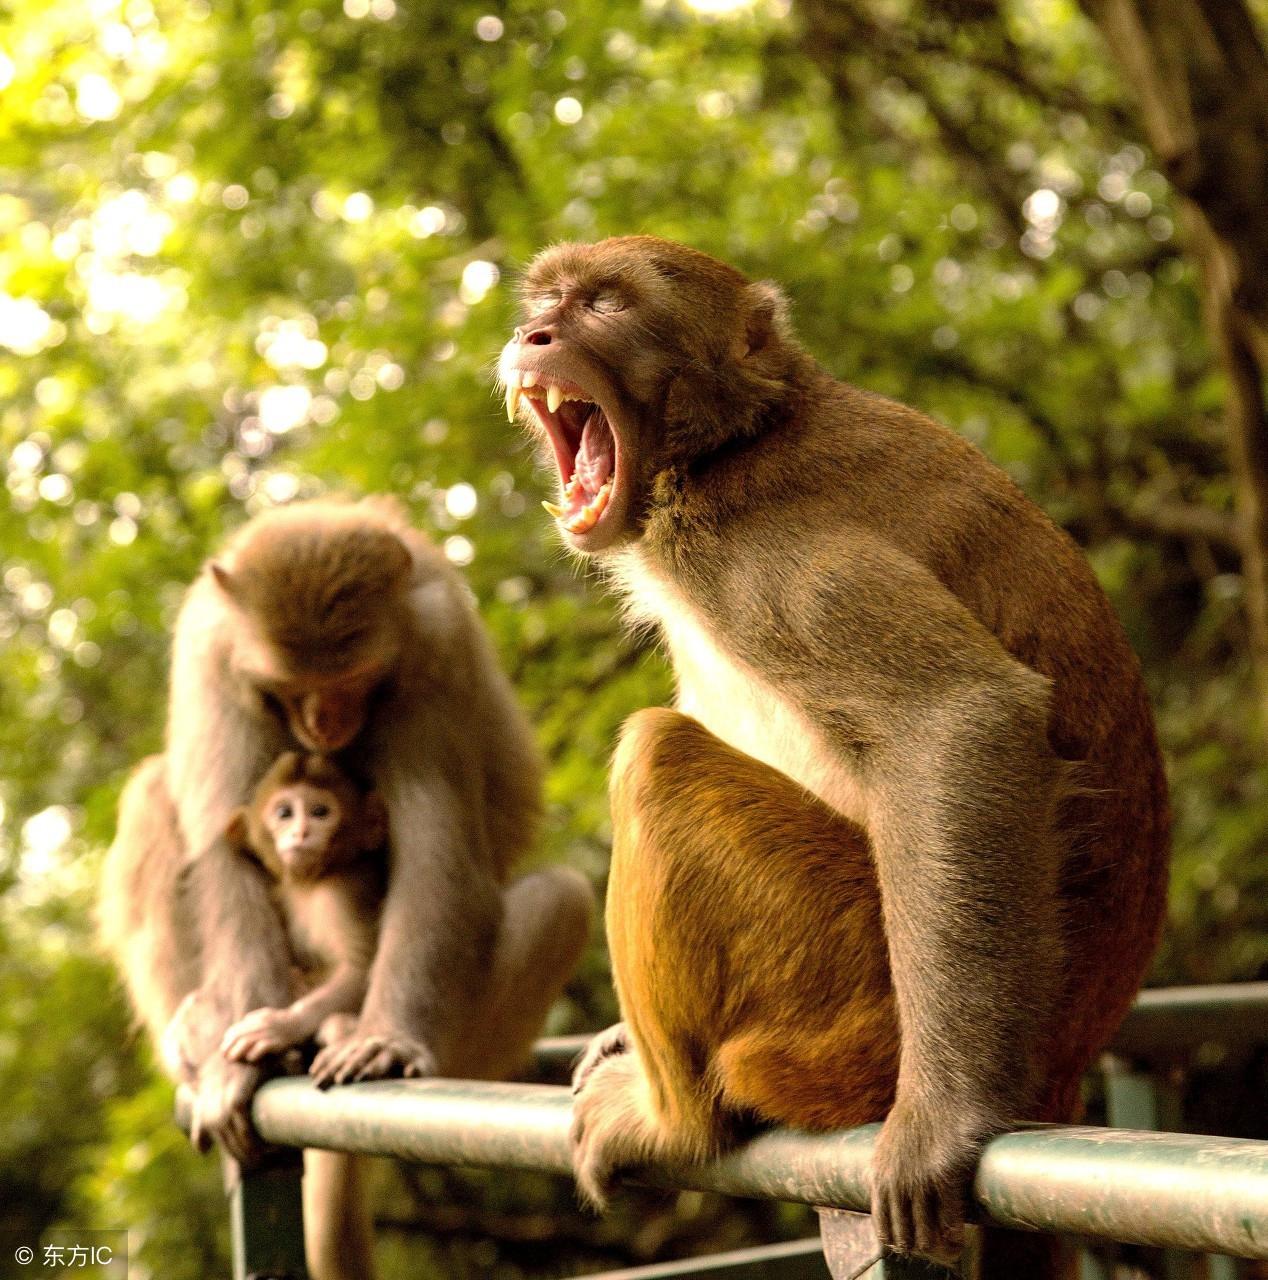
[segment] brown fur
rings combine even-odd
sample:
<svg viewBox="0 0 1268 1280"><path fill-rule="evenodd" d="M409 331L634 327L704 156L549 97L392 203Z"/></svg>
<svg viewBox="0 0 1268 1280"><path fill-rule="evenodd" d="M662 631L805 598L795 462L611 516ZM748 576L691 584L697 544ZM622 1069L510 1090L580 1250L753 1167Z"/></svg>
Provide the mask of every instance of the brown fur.
<svg viewBox="0 0 1268 1280"><path fill-rule="evenodd" d="M958 1247L965 1184L983 1139L1021 1117L1068 1119L1077 1107L1078 1080L1127 1009L1160 932L1170 823L1163 770L1138 666L1104 597L1076 546L971 445L917 412L832 379L792 339L777 292L684 247L632 238L549 249L529 271L525 295L550 304L523 324L524 343L507 346L501 368L569 379L599 403L615 435L619 471L605 517L572 546L599 555L627 596L635 619L661 628L678 675L678 705L731 745L774 766L866 829L879 885L902 1036L898 1091L874 1163L874 1204L882 1237L898 1247L944 1256ZM628 1019L654 1025L699 972L637 978L618 969ZM678 927L729 949L738 923L713 905L732 898L720 888ZM586 305L595 288L619 289L627 271L626 309L597 318ZM736 844L725 808L701 847ZM777 931L759 965L776 964L787 938ZM694 1058L687 1063L694 1092L711 1088ZM605 1162L624 1159L618 1135ZM772 829L765 848L785 843Z"/></svg>
<svg viewBox="0 0 1268 1280"><path fill-rule="evenodd" d="M648 1157L700 1159L724 1149L743 1120L755 1117L813 1131L840 1128L882 1119L892 1101L898 1066L898 1035L877 891L864 832L779 773L725 745L692 720L667 709L639 712L626 724L612 770L614 844L607 903L607 931L619 996L648 1084ZM602 1132L588 1106L603 1090L582 1089L577 1122L583 1143L602 1146ZM580 1166L592 1176L586 1193L602 1200L605 1171L591 1168L583 1157ZM609 1055L596 1070L624 1070L618 1056Z"/></svg>
<svg viewBox="0 0 1268 1280"><path fill-rule="evenodd" d="M350 667L372 642L374 625L383 618L379 601L398 596L410 577L414 562L407 544L416 543L415 551L426 556L426 545L406 523L403 512L388 502L373 505L324 503L323 520L313 521L304 504L280 508L266 520L248 522L211 567L224 590L263 631L270 650L288 672L340 671Z"/></svg>
<svg viewBox="0 0 1268 1280"><path fill-rule="evenodd" d="M232 819L228 836L245 854L259 860L275 882L274 895L299 981L300 993L285 1008L262 1007L249 1012L225 1031L220 1049L233 1061L255 1062L318 1038L327 1043L344 1037L330 1034L328 1019L360 1013L378 941L381 910L386 886L385 813L377 793L364 793L341 768L322 756L287 751L275 762L258 786L251 804ZM300 873L279 853L266 818L267 809L282 792L332 805L339 822ZM330 1072L316 1071L317 1083L327 1085L334 1081Z"/></svg>
<svg viewBox="0 0 1268 1280"><path fill-rule="evenodd" d="M386 832L386 817L382 802L375 792L364 792L346 772L325 756L309 753L285 752L273 764L257 786L250 805L239 812L231 822L230 834L280 882L287 879L287 869L278 855L273 838L264 819L265 810L272 798L285 788L302 785L328 793L339 807L341 822L323 852L315 875L325 875L382 847Z"/></svg>
<svg viewBox="0 0 1268 1280"><path fill-rule="evenodd" d="M142 765L123 792L117 836L106 863L101 898L102 929L143 1021L160 1040L179 1005L193 994L194 1034L165 1063L187 1068L194 1091L195 1136L214 1135L239 1159L254 1154L248 1107L261 1069L206 1049L250 1010L285 1007L292 998L291 959L269 876L225 837L231 820L277 755L299 747L337 752L380 793L389 815L390 867L379 938L359 1019L352 1033L320 1054L314 1069L336 1081L405 1072L505 1070L526 1053L532 1036L584 946L590 911L589 890L580 877L556 868L507 884L509 872L534 839L539 815L541 765L532 735L455 571L392 502L306 502L260 515L241 530L187 592L174 637L166 752ZM313 1259L341 1258L332 1234L353 1210L333 1198L314 1220ZM371 1260L354 1250L320 1276L366 1276ZM331 1196L357 1194L355 1174L320 1179Z"/></svg>

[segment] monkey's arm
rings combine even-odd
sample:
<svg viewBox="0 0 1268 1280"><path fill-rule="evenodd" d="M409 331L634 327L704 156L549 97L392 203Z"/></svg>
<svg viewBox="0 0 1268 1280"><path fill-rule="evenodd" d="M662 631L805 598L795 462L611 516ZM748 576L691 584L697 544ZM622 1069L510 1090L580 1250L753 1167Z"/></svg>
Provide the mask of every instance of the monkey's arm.
<svg viewBox="0 0 1268 1280"><path fill-rule="evenodd" d="M251 718L234 698L211 630L198 624L197 601L183 613L174 645L167 753L168 786L176 807L184 856L189 859L188 900L195 919L204 1009L216 1036L251 1009L285 1004L290 998L290 959L283 928L262 869L241 855L224 834L234 811L249 801L252 787L282 745L280 730ZM255 1146L246 1112L260 1074L256 1066L232 1062L216 1051L201 1064L191 1134L200 1147L210 1136L220 1139L230 1154L243 1159Z"/></svg>
<svg viewBox="0 0 1268 1280"><path fill-rule="evenodd" d="M306 944L322 957L327 978L284 1008L258 1008L236 1022L225 1033L221 1047L227 1058L250 1063L313 1040L330 1015L358 1015L364 999L377 936L377 894L371 893L372 901L365 900L366 875L355 870L331 873L305 893L299 921L291 917L292 938L297 926ZM284 892L283 896L293 913L297 904Z"/></svg>
<svg viewBox="0 0 1268 1280"><path fill-rule="evenodd" d="M502 907L501 889L491 873L475 803L441 772L434 758L406 768L410 754L420 750L416 742L409 749L387 750L385 768L374 778L389 813L389 880L369 986L355 1034L321 1052L313 1065L313 1074L334 1084L398 1073L412 1076L431 1075L452 1055L451 1038L486 983ZM427 748L438 755L444 750L439 734ZM426 729L416 728L425 742Z"/></svg>
<svg viewBox="0 0 1268 1280"><path fill-rule="evenodd" d="M290 963L282 926L272 902L263 871L253 866L223 837L197 857L189 869L190 894L198 918L202 968L201 991L211 1036L217 1035L249 1010L264 1004L281 1005L290 995ZM260 1069L255 1065L233 1061L217 1050L204 1060L198 1070L190 1134L198 1149L203 1149L216 1138L230 1155L241 1161L250 1160L260 1148L249 1121L250 1100L260 1080Z"/></svg>
<svg viewBox="0 0 1268 1280"><path fill-rule="evenodd" d="M247 711L231 683L215 627L201 622L200 584L196 586L178 624L174 645L167 753L168 787L175 804L186 856L192 862L190 900L198 921L203 987L212 993L228 1024L257 1006L286 1004L290 997L290 956L264 871L253 859L244 857L227 833L233 813L249 803L255 785L287 741L279 726Z"/></svg>
<svg viewBox="0 0 1268 1280"><path fill-rule="evenodd" d="M959 1247L967 1179L984 1139L1006 1125L1027 1107L1037 1032L1056 992L1059 952L1056 883L1060 857L1053 814L1065 770L1048 743L1049 682L1012 659L986 629L928 572L887 547L861 547L840 580L824 576L798 584L812 602L800 634L801 658L782 680L816 728L829 752L863 783L903 1037L897 1100L883 1131L873 1167L874 1209L881 1238L901 1249L943 1255Z"/></svg>

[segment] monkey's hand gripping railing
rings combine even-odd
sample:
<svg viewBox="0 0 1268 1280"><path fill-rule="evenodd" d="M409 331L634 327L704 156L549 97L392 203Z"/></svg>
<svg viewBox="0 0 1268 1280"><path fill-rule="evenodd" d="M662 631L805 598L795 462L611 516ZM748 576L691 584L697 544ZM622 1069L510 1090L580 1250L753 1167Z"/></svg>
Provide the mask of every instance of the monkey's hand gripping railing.
<svg viewBox="0 0 1268 1280"><path fill-rule="evenodd" d="M1168 1280L1187 1275L1230 1280L1238 1274L1233 1258L1268 1259L1268 1142L1143 1131L1179 1127L1174 1072L1163 1082L1141 1065L1176 1060L1182 1050L1208 1042L1253 1044L1268 1039L1268 982L1233 986L1160 990L1143 995L1121 1031L1106 1067L1106 1109L1113 1128L1029 1126L992 1140L981 1159L973 1188L977 1220L1012 1228L1132 1243L1172 1251L1163 1260ZM301 1077L266 1083L254 1100L253 1119L263 1139L285 1147L318 1147L437 1164L569 1172L570 1093L564 1086L443 1080L391 1081L319 1091ZM878 1125L827 1135L772 1131L705 1168L655 1168L639 1172L641 1182L865 1212L868 1204L866 1173ZM235 1275L303 1276L297 1177L293 1167L248 1175L232 1192ZM620 1273L624 1276L808 1277L829 1275L817 1242L810 1241ZM870 1255L869 1232L856 1229L866 1221L830 1214L823 1232L834 1275L847 1277ZM569 1038L539 1044L539 1068L558 1068L570 1060L585 1040ZM882 1267L886 1280L947 1273L891 1259ZM1081 1280L1097 1280L1113 1273L1091 1253L1081 1263ZM1173 1251L1222 1256L1191 1261Z"/></svg>

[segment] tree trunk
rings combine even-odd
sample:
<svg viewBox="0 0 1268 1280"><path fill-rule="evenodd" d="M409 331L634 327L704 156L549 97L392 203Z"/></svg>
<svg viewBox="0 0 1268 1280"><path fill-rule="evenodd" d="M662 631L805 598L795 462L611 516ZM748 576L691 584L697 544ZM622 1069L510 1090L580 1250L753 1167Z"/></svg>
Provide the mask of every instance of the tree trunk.
<svg viewBox="0 0 1268 1280"><path fill-rule="evenodd" d="M1268 367L1268 59L1244 0L1080 0L1137 92L1146 136L1185 203L1193 250L1201 266L1207 326L1228 378L1227 420L1235 475L1246 606L1250 628L1252 655L1261 685L1261 705L1268 720L1268 407L1264 380Z"/></svg>

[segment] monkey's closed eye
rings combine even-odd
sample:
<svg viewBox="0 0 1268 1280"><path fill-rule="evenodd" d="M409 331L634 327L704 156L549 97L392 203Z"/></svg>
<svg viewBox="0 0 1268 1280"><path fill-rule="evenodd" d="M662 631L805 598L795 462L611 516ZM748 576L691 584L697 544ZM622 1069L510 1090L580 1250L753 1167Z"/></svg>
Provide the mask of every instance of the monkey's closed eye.
<svg viewBox="0 0 1268 1280"><path fill-rule="evenodd" d="M604 293L596 296L588 304L589 309L598 314L615 314L625 309L625 303L623 299L614 293Z"/></svg>

